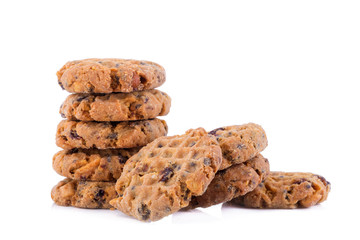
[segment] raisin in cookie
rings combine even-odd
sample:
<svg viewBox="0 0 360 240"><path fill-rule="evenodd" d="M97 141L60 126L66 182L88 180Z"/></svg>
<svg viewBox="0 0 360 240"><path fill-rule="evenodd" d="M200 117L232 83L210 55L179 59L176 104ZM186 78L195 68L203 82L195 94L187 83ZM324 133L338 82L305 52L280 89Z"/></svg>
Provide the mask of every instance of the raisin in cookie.
<svg viewBox="0 0 360 240"><path fill-rule="evenodd" d="M173 213L188 205L192 196L198 196L204 193L211 181L214 177L221 163L221 150L217 142L213 136L207 134L203 128L187 131L184 135L168 137L161 137L157 139L143 148L126 162L123 172L116 184L116 190L120 197L111 201L111 205L128 215L144 221L155 221Z"/></svg>
<svg viewBox="0 0 360 240"><path fill-rule="evenodd" d="M157 138L167 134L167 125L164 120L156 119L148 120L126 122L82 122L66 120L61 121L57 127L56 144L63 149L82 148L88 149L89 148L107 149L118 148L131 148L145 145Z"/></svg>
<svg viewBox="0 0 360 240"><path fill-rule="evenodd" d="M330 189L330 184L324 177L310 173L292 172L270 172L269 176L253 191L243 196L234 199L230 202L247 207L256 208L304 208L313 206L326 200Z"/></svg>
<svg viewBox="0 0 360 240"><path fill-rule="evenodd" d="M220 170L226 169L232 165L244 162L254 157L266 148L268 143L267 138L265 132L261 126L253 123L250 123L242 125L237 125L218 128L209 132L211 134L215 136L220 145L223 155L223 161Z"/></svg>
<svg viewBox="0 0 360 240"><path fill-rule="evenodd" d="M72 180L67 178L61 181L55 186L53 188L51 192L51 197L56 204L62 206L72 206L82 208L99 208L108 209L113 207L109 203L109 201L117 197L117 194L115 190L115 182L95 182Z"/></svg>
<svg viewBox="0 0 360 240"><path fill-rule="evenodd" d="M270 170L268 160L260 154L255 157L245 162L238 164L233 165L225 170L218 171L204 194L200 196L194 196L191 201L189 205L186 209L192 209L197 207L201 207L205 208L210 206L229 201L236 197L243 195L255 189L266 177Z"/></svg>
<svg viewBox="0 0 360 240"><path fill-rule="evenodd" d="M130 60L110 58L101 59L94 58L88 59L67 62L57 73L58 82L61 87L66 90L73 93L101 93L124 92L129 92L153 89L162 85L165 81L165 71L163 67L153 62L147 61Z"/></svg>
<svg viewBox="0 0 360 240"><path fill-rule="evenodd" d="M126 161L132 156L140 150L140 148L132 148L130 149L107 149L103 150L93 149L80 149L62 150L55 154L53 158L53 169L59 174L68 178L77 180L98 181L116 181L120 176Z"/></svg>
<svg viewBox="0 0 360 240"><path fill-rule="evenodd" d="M70 120L93 121L125 121L150 119L168 114L171 103L171 99L166 93L156 90L149 90L145 91L128 93L116 93L103 95L83 94L75 94L69 95L65 101L61 106L60 113L63 117Z"/></svg>

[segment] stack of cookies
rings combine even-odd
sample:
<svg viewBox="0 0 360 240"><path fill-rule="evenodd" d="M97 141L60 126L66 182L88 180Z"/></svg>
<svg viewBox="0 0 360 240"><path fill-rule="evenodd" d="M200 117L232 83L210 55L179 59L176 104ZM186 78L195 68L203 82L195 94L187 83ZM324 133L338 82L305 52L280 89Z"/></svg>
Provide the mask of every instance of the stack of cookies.
<svg viewBox="0 0 360 240"><path fill-rule="evenodd" d="M53 167L56 172L66 178L52 189L51 196L55 203L59 205L87 208L111 208L109 201L117 196L114 186L116 181L121 175L125 162L144 146L156 139L167 134L167 126L166 122L155 117L166 115L169 111L171 103L170 97L165 93L155 89L165 83L165 71L163 67L150 61L125 60L121 59L85 59L85 60L67 62L57 73L59 86L71 93L60 107L60 115L65 119L58 124L56 136L56 145L65 149L55 154L53 160Z"/></svg>
<svg viewBox="0 0 360 240"><path fill-rule="evenodd" d="M59 83L64 89L74 93L67 98L59 111L65 119L57 127L57 145L65 149L54 156L53 165L56 172L67 178L54 187L52 191L52 199L59 205L87 208L115 208L142 221L156 221L177 211L200 207L204 208L227 202L237 205L254 208L300 208L313 206L325 200L330 190L330 183L320 176L311 173L287 172L271 172L268 160L260 154L269 144L264 130L260 125L252 123L222 127L208 132L201 128L188 130L184 135L167 136L167 126L165 122L154 117L168 114L171 99L164 93L153 89L161 85L165 80L165 73L162 67L152 62L114 59L88 59L88 60L68 62L58 73Z"/></svg>

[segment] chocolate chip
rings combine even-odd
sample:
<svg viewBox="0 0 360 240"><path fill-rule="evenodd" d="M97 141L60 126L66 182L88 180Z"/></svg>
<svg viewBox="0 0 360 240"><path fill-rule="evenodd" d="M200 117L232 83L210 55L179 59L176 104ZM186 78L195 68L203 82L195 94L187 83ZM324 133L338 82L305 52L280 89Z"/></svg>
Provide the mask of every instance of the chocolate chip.
<svg viewBox="0 0 360 240"><path fill-rule="evenodd" d="M127 158L126 158L119 153L118 155L118 159L120 164L125 164L125 163L127 160Z"/></svg>
<svg viewBox="0 0 360 240"><path fill-rule="evenodd" d="M148 99L150 98L146 97L145 96L144 103L146 103L150 100Z"/></svg>
<svg viewBox="0 0 360 240"><path fill-rule="evenodd" d="M191 147L195 145L197 143L195 142L191 142L188 147Z"/></svg>
<svg viewBox="0 0 360 240"><path fill-rule="evenodd" d="M111 160L111 156L109 155L107 155L107 162L109 162L110 164Z"/></svg>
<svg viewBox="0 0 360 240"><path fill-rule="evenodd" d="M148 65L144 62L140 61L140 65Z"/></svg>
<svg viewBox="0 0 360 240"><path fill-rule="evenodd" d="M109 134L107 138L110 139L115 139L119 136L118 135L117 133L113 133Z"/></svg>
<svg viewBox="0 0 360 240"><path fill-rule="evenodd" d="M141 204L141 207L139 208L138 209L139 214L142 216L142 220L148 220L150 216L151 211L148 208L146 204Z"/></svg>
<svg viewBox="0 0 360 240"><path fill-rule="evenodd" d="M238 144L237 147L239 149L247 148L246 147L246 145L242 144Z"/></svg>
<svg viewBox="0 0 360 240"><path fill-rule="evenodd" d="M104 190L100 189L96 195L96 198L102 198L103 197L105 193Z"/></svg>
<svg viewBox="0 0 360 240"><path fill-rule="evenodd" d="M174 172L172 168L167 167L160 173L161 175L161 177L159 181L164 182L168 181L174 174Z"/></svg>
<svg viewBox="0 0 360 240"><path fill-rule="evenodd" d="M64 86L63 85L59 80L58 83L63 90L65 90Z"/></svg>
<svg viewBox="0 0 360 240"><path fill-rule="evenodd" d="M217 131L222 131L226 129L222 128L218 128L216 129L215 129L209 132L210 135L216 135Z"/></svg>
<svg viewBox="0 0 360 240"><path fill-rule="evenodd" d="M62 118L66 118L66 115L64 113L60 113L60 114Z"/></svg>
<svg viewBox="0 0 360 240"><path fill-rule="evenodd" d="M117 69L119 66L118 62L115 66Z"/></svg>
<svg viewBox="0 0 360 240"><path fill-rule="evenodd" d="M312 188L311 187L310 183L309 185L308 183L305 187L308 189Z"/></svg>
<svg viewBox="0 0 360 240"><path fill-rule="evenodd" d="M209 158L204 158L204 160L203 161L205 166L209 166L211 163L211 159Z"/></svg>
<svg viewBox="0 0 360 240"><path fill-rule="evenodd" d="M70 138L73 139L80 140L81 138L77 133L75 130L71 130L70 133Z"/></svg>
<svg viewBox="0 0 360 240"><path fill-rule="evenodd" d="M159 142L158 148L162 148L164 146L160 143Z"/></svg>
<svg viewBox="0 0 360 240"><path fill-rule="evenodd" d="M142 105L141 104L137 104L135 107L136 110L140 108Z"/></svg>

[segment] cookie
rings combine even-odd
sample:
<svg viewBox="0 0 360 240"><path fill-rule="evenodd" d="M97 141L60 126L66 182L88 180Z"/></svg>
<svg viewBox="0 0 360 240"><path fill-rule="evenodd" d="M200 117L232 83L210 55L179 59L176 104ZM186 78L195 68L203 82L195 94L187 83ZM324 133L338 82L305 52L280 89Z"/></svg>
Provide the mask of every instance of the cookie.
<svg viewBox="0 0 360 240"><path fill-rule="evenodd" d="M236 198L231 201L233 203L252 208L266 208L281 209L304 208L313 206L326 200L330 189L330 184L324 177L310 173L292 172L270 172L269 176L253 191L243 196Z"/></svg>
<svg viewBox="0 0 360 240"><path fill-rule="evenodd" d="M55 154L53 158L53 168L58 174L71 179L86 181L116 181L120 176L125 163L129 158L140 150L140 148L133 148L129 149L108 149L104 150L92 149L80 149L62 150Z"/></svg>
<svg viewBox="0 0 360 240"><path fill-rule="evenodd" d="M51 197L56 204L62 206L72 206L82 208L99 208L108 209L113 207L109 203L110 200L116 198L117 194L115 190L115 182L94 182L73 180L66 178L58 183L56 186L54 186L51 192Z"/></svg>
<svg viewBox="0 0 360 240"><path fill-rule="evenodd" d="M125 121L150 119L168 114L170 109L171 101L170 97L166 93L156 90L148 90L146 91L127 93L117 93L96 95L90 94L75 94L69 95L65 101L61 106L60 113L63 117L70 120L93 121Z"/></svg>
<svg viewBox="0 0 360 240"><path fill-rule="evenodd" d="M156 119L146 120L127 122L82 122L66 120L61 121L57 128L56 141L56 145L64 149L83 148L87 149L92 148L102 149L123 148L131 148L145 145L157 138L167 134L167 125L164 120Z"/></svg>
<svg viewBox="0 0 360 240"><path fill-rule="evenodd" d="M223 155L223 161L220 170L226 169L227 168L234 164L238 164L246 161L254 157L266 148L268 143L267 138L265 132L261 126L253 123L247 123L249 124L229 126L215 129L208 133L215 136L220 145Z"/></svg>
<svg viewBox="0 0 360 240"><path fill-rule="evenodd" d="M260 154L255 157L245 162L238 164L233 165L227 169L223 170L217 172L214 178L203 195L193 197L189 205L186 209L192 209L197 207L201 207L205 208L214 205L229 201L234 198L245 194L255 189L266 177L270 171L269 166L269 161Z"/></svg>
<svg viewBox="0 0 360 240"><path fill-rule="evenodd" d="M155 221L173 213L188 205L192 197L203 194L214 177L221 163L221 150L214 136L208 135L204 129L200 128L193 130L188 130L184 135L167 137L161 137L157 139L143 148L126 162L123 172L116 184L116 190L120 197L111 201L110 204L126 214L143 221Z"/></svg>
<svg viewBox="0 0 360 240"><path fill-rule="evenodd" d="M163 67L153 62L148 61L144 61L121 59L109 58L101 59L94 58L88 59L67 62L57 73L58 83L62 88L72 93L101 93L124 92L142 91L143 90L153 89L162 85L165 81L165 71Z"/></svg>

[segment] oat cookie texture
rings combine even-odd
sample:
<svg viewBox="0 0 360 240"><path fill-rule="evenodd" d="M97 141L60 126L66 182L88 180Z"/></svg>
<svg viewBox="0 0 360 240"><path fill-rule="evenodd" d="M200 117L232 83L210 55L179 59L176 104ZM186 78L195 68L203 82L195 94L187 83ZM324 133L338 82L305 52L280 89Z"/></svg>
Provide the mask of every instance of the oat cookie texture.
<svg viewBox="0 0 360 240"><path fill-rule="evenodd" d="M116 184L116 190L120 197L109 202L115 207L126 214L143 221L155 221L173 213L188 205L192 197L202 195L206 190L220 166L222 159L221 150L214 136L209 135L203 128L193 130L189 130L183 135L165 137L161 137L144 147L127 161L122 174Z"/></svg>

